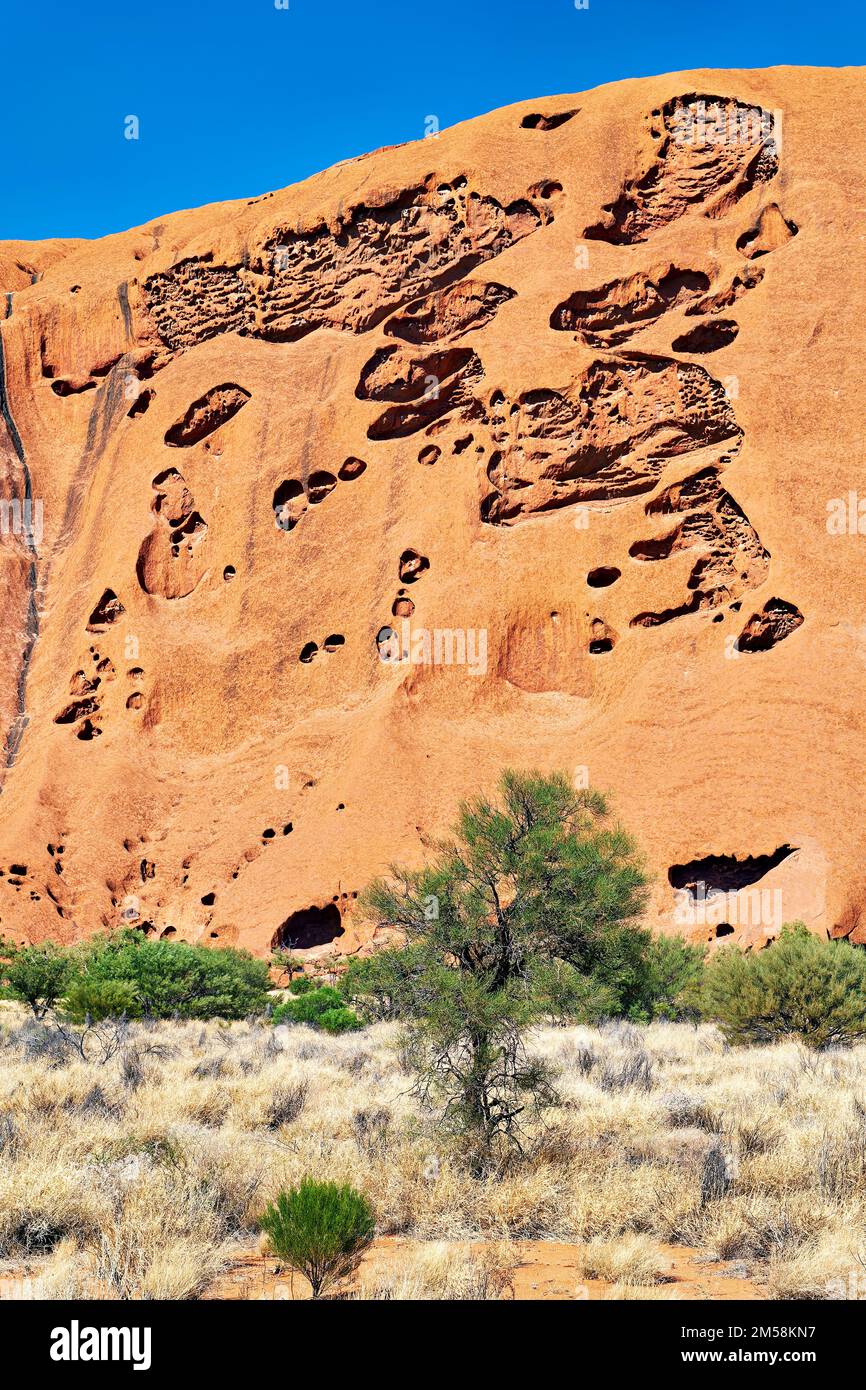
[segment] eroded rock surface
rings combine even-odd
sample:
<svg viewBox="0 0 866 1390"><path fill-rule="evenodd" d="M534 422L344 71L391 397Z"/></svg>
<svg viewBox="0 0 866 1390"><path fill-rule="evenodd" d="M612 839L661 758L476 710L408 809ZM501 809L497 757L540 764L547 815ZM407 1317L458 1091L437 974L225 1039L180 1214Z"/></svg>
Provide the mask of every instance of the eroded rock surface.
<svg viewBox="0 0 866 1390"><path fill-rule="evenodd" d="M866 831L857 798L866 778L866 629L856 491L864 409L862 292L850 266L861 236L866 98L858 72L780 70L670 75L512 107L423 140L349 161L280 193L163 218L100 242L0 243L1 767L0 932L14 940L72 939L122 923L162 938L343 954L381 944L357 906L362 887L395 860L420 864L451 823L460 800L494 784L503 765L573 769L577 783L607 788L655 873L649 923L699 940L764 945L784 919L864 940ZM751 893L780 907L771 925L737 918ZM825 524L834 498L855 523L843 535ZM728 916L701 920L700 881Z"/></svg>

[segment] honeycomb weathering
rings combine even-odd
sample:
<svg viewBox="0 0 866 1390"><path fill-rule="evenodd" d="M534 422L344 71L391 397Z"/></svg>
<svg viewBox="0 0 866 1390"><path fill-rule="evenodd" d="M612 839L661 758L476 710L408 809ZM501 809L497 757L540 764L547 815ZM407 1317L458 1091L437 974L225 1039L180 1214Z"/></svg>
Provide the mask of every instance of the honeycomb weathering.
<svg viewBox="0 0 866 1390"><path fill-rule="evenodd" d="M504 766L576 769L609 793L654 873L649 925L707 938L676 917L676 878L736 892L765 880L783 893L783 917L833 931L862 895L866 631L855 496L864 400L861 297L851 277L828 273L857 243L864 178L862 77L855 73L779 70L662 77L514 106L424 140L349 161L279 193L166 217L96 244L64 242L26 253L41 275L31 284L0 243L0 455L2 628L0 712L5 748L0 824L0 933L14 940L72 939L125 922L160 937L352 954L388 939L364 920L358 893L393 861L419 865L446 832L462 799L492 786ZM835 499L855 522L833 536L825 521Z"/></svg>
<svg viewBox="0 0 866 1390"><path fill-rule="evenodd" d="M737 248L750 259L756 259L784 246L799 230L795 224L784 216L776 204L771 204L762 210L755 225L740 236L737 242Z"/></svg>
<svg viewBox="0 0 866 1390"><path fill-rule="evenodd" d="M765 877L770 871L796 852L796 847L786 844L769 853L753 856L713 855L685 864L671 866L668 872L669 881L675 889L688 891L694 894L702 884L706 892L735 892L750 886Z"/></svg>
<svg viewBox="0 0 866 1390"><path fill-rule="evenodd" d="M471 348L461 347L421 355L406 348L395 347L378 350L363 369L356 394L362 400L395 402L369 425L367 433L370 439L380 440L412 434L444 415L458 411L474 412L473 387L481 383L484 373L480 360Z"/></svg>
<svg viewBox="0 0 866 1390"><path fill-rule="evenodd" d="M335 903L328 903L322 907L312 906L295 912L277 929L272 944L273 949L282 949L292 951L304 951L316 946L328 945L343 935L344 929L339 908Z"/></svg>
<svg viewBox="0 0 866 1390"><path fill-rule="evenodd" d="M732 320L715 319L717 320L699 324L674 339L672 346L674 351L689 354L714 352L731 344L735 339L739 331L738 324Z"/></svg>
<svg viewBox="0 0 866 1390"><path fill-rule="evenodd" d="M544 132L555 130L569 121L579 113L579 109L575 108L549 114L533 112L524 116L521 122L521 129L527 129L538 130Z"/></svg>
<svg viewBox="0 0 866 1390"><path fill-rule="evenodd" d="M725 97L692 95L673 98L652 114L657 123L652 132L658 142L656 159L645 173L627 182L617 199L605 207L605 219L587 228L585 236L618 244L633 244L647 241L651 234L697 207L707 216L719 217L755 186L770 181L778 171L777 138L774 115L760 107Z"/></svg>
<svg viewBox="0 0 866 1390"><path fill-rule="evenodd" d="M736 445L741 433L723 388L702 367L665 358L637 357L597 360L567 392L536 390L524 394L516 403L496 402L489 411L490 436L495 447L486 474L496 491L486 497L481 511L485 522L508 525L528 515L581 503L632 496L654 489L669 458L704 448Z"/></svg>
<svg viewBox="0 0 866 1390"><path fill-rule="evenodd" d="M682 520L657 539L640 540L633 543L629 552L633 558L645 561L666 560L676 552L697 550L699 554L687 581L688 596L679 603L660 612L642 612L632 619L632 627L653 627L685 615L740 599L744 591L759 586L768 576L770 557L743 511L721 485L716 468L709 468L663 492L646 508L649 515L682 516Z"/></svg>
<svg viewBox="0 0 866 1390"><path fill-rule="evenodd" d="M792 604L777 598L768 599L761 612L753 614L740 636L737 644L740 651L753 652L766 651L789 636L801 626L804 620L803 614Z"/></svg>
<svg viewBox="0 0 866 1390"><path fill-rule="evenodd" d="M522 197L503 207L496 198L476 193L462 176L449 184L431 180L379 206L357 205L346 219L305 231L288 227L274 229L253 254L236 265L215 264L211 253L178 262L168 270L148 277L144 286L146 302L163 343L173 350L187 349L216 335L234 332L274 342L296 341L324 325L359 333L369 330L390 312L447 279L459 277L541 227L553 214Z"/></svg>
<svg viewBox="0 0 866 1390"><path fill-rule="evenodd" d="M577 291L555 309L551 317L551 328L576 332L588 344L600 347L612 347L628 340L640 327L659 318L669 310L683 304L694 303L702 293L709 289L710 279L704 272L669 266L658 271L637 273L625 279L607 283L595 289Z"/></svg>
<svg viewBox="0 0 866 1390"><path fill-rule="evenodd" d="M384 332L413 343L429 343L460 335L482 327L494 317L500 305L514 297L514 291L499 284L468 279L413 302L386 323Z"/></svg>

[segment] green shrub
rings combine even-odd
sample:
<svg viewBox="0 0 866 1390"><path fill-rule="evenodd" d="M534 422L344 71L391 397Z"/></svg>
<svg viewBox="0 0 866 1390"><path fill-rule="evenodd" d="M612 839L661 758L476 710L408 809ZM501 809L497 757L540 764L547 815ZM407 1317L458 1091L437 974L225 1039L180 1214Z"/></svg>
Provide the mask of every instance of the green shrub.
<svg viewBox="0 0 866 1390"><path fill-rule="evenodd" d="M260 1218L261 1229L267 1234L275 1254L289 1266L301 1272L310 1282L314 1298L356 1269L363 1254L372 1241L375 1225L372 1209L364 1196L351 1187L305 1178L297 1188L281 1192Z"/></svg>
<svg viewBox="0 0 866 1390"><path fill-rule="evenodd" d="M291 993L298 996L309 993L318 987L316 983L307 976L302 976L291 981L288 986Z"/></svg>
<svg viewBox="0 0 866 1390"><path fill-rule="evenodd" d="M604 1017L627 1017L639 1023L660 1019L690 1019L699 1015L695 994L702 977L704 950L668 936L653 938L650 932L633 924L609 926L595 945L594 953L581 969L559 958L535 957L527 971L533 997L541 1014L557 1025L572 1022L594 1024ZM367 958L352 960L339 983L340 992L370 1020L414 1018L425 997L424 978L432 963L429 949L417 944L398 949L384 949Z"/></svg>
<svg viewBox="0 0 866 1390"><path fill-rule="evenodd" d="M282 974L288 976L287 983L291 986L294 980L295 975L299 974L303 979L303 965L300 959L294 956L288 951L283 948L278 948L272 952L269 962L270 968L277 970Z"/></svg>
<svg viewBox="0 0 866 1390"><path fill-rule="evenodd" d="M594 980L612 993L614 1000L613 1015L639 1023L648 1023L657 1018L672 1019L696 1017L697 1009L693 996L702 976L704 948L689 945L674 937L662 936L654 938L648 930L632 925L614 925L602 935L589 970Z"/></svg>
<svg viewBox="0 0 866 1390"><path fill-rule="evenodd" d="M318 1027L331 1034L338 1034L359 1029L361 1025L361 1021L353 1011L346 1007L339 1007L323 1011L319 1016L316 1022Z"/></svg>
<svg viewBox="0 0 866 1390"><path fill-rule="evenodd" d="M549 997L533 997L531 978L563 961L578 975L607 988L615 1005L622 994L600 968L613 962L613 941L631 970L650 937L636 928L647 899L647 881L634 841L614 822L604 797L597 790L575 789L568 776L505 771L496 800L480 796L462 805L452 841L441 845L431 866L418 870L392 865L389 879L371 883L360 906L378 926L398 929L415 952L413 964L396 991L377 989L407 1020L406 1056L415 1072L417 1094L439 1108L441 1129L464 1143L472 1170L480 1174L521 1143L521 1126L555 1100L550 1063L528 1054L524 1041L526 1030L549 1010ZM576 980L562 974L559 982L575 992Z"/></svg>
<svg viewBox="0 0 866 1390"><path fill-rule="evenodd" d="M76 964L74 954L49 942L42 945L26 947L14 952L3 970L11 997L28 1004L37 1018L41 1018L62 996L75 972Z"/></svg>
<svg viewBox="0 0 866 1390"><path fill-rule="evenodd" d="M637 976L635 994L629 1016L635 1020L649 1022L655 1019L678 1020L696 1020L699 1016L698 996L703 979L706 952L703 946L690 945L675 937L662 935L647 941Z"/></svg>
<svg viewBox="0 0 866 1390"><path fill-rule="evenodd" d="M309 990L296 998L288 999L273 1010L272 1021L275 1025L283 1023L303 1023L322 1028L331 1033L339 1033L362 1026L356 1014L346 1007L344 998L336 989L326 986Z"/></svg>
<svg viewBox="0 0 866 1390"><path fill-rule="evenodd" d="M765 1044L792 1037L815 1049L851 1044L866 1035L866 952L843 941L825 941L811 934L801 921L784 927L777 943L756 954L744 954L734 947L721 948L707 966L700 1001L704 1017L717 1021L729 1042Z"/></svg>
<svg viewBox="0 0 866 1390"><path fill-rule="evenodd" d="M329 1009L341 1008L345 1003L338 991L325 986L304 993L296 998L291 998L278 1005L273 1011L272 1020L275 1024L284 1022L305 1023L316 1023L320 1014Z"/></svg>
<svg viewBox="0 0 866 1390"><path fill-rule="evenodd" d="M210 948L182 942L152 941L133 931L122 931L109 937L97 938L88 944L83 959L83 972L90 981L125 981L134 986L144 1014L151 1017L205 1020L210 1018L239 1019L265 1010L270 986L267 961L255 959L245 952L229 948Z"/></svg>
<svg viewBox="0 0 866 1390"><path fill-rule="evenodd" d="M84 1023L88 1015L94 1023L109 1018L118 1018L124 1015L131 1018L140 1017L142 1010L135 984L127 980L99 979L84 976L74 981L68 989L63 1001L65 1011L73 1022Z"/></svg>

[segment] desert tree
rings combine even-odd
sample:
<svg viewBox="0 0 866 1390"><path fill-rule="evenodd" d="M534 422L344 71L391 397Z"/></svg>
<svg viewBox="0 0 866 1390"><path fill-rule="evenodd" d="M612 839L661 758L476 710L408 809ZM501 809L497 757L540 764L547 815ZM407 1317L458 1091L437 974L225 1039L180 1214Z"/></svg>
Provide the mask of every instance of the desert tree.
<svg viewBox="0 0 866 1390"><path fill-rule="evenodd" d="M462 805L453 838L440 846L435 862L419 871L393 866L388 877L374 882L364 896L365 909L376 922L402 931L411 955L411 969L399 968L399 953L391 953L395 997L410 1034L405 1054L411 1061L419 1094L439 1111L444 1127L468 1141L473 1164L482 1170L505 1149L519 1143L528 1115L555 1100L554 1081L546 1065L526 1052L526 1030L550 1008L543 984L546 966L558 961L586 977L602 969L616 933L634 928L645 903L646 879L632 839L613 820L603 794L590 789L575 790L563 774L504 772L497 800L481 796ZM387 992L383 982L387 962L375 970L378 999Z"/></svg>

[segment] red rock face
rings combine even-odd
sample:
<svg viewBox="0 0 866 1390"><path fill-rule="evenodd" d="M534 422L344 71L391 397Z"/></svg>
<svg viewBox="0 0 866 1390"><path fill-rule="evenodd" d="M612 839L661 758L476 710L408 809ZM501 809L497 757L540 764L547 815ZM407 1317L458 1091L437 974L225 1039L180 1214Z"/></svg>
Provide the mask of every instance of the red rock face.
<svg viewBox="0 0 866 1390"><path fill-rule="evenodd" d="M278 194L176 215L100 242L0 243L0 586L2 590L0 930L17 940L68 939L123 922L166 937L347 953L372 944L356 895L392 861L422 862L466 795L494 787L502 766L561 768L609 792L655 874L650 923L698 939L761 945L788 919L860 940L864 915L866 635L857 489L862 471L862 277L854 273L864 203L862 79L854 72L782 70L671 75L505 109L429 139L348 162Z"/></svg>

